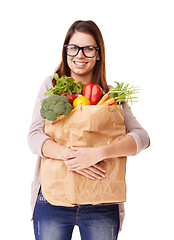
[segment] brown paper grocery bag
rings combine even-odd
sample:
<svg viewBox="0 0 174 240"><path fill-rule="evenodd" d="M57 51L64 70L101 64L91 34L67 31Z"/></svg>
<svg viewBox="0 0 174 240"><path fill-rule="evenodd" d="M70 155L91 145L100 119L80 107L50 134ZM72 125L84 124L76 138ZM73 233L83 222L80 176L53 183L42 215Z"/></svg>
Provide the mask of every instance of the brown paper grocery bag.
<svg viewBox="0 0 174 240"><path fill-rule="evenodd" d="M109 159L101 161L106 172L106 177L101 180L91 180L77 173L68 170L62 159L58 160L46 158L42 158L41 165L41 179L42 191L45 198L53 205L72 206L76 204L91 204L114 203L122 202L126 201L126 185L125 181L126 165L127 157L118 157L120 158ZM115 106L89 105L87 106L81 106L74 109L67 117L61 116L54 122L46 121L45 126L45 133L58 143L67 147L73 146L80 147L97 147L103 145L105 145L118 140L125 136L125 127L124 123L123 110L121 105Z"/></svg>

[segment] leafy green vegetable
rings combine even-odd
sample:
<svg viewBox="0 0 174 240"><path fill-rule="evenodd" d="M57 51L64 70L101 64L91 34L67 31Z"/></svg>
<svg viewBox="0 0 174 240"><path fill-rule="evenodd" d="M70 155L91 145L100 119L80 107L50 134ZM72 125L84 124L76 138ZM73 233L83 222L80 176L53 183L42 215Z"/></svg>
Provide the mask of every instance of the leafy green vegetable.
<svg viewBox="0 0 174 240"><path fill-rule="evenodd" d="M54 79L57 80L59 79L59 76L56 72L54 75Z"/></svg>
<svg viewBox="0 0 174 240"><path fill-rule="evenodd" d="M141 90L137 87L133 86L129 87L129 84L124 84L123 82L119 83L115 81L116 85L117 84L116 88L114 88L110 89L108 93L110 96L110 98L115 98L115 101L119 104L121 104L125 102L137 102L137 97L132 97L133 94L140 93L137 91Z"/></svg>
<svg viewBox="0 0 174 240"><path fill-rule="evenodd" d="M61 115L68 116L70 112L71 112L73 108L71 104L69 102L68 98L65 96L53 95L55 96L50 96L47 98L43 100L42 104L42 108L40 109L40 113L42 117L42 118L47 119L50 121L54 121Z"/></svg>
<svg viewBox="0 0 174 240"><path fill-rule="evenodd" d="M55 73L54 78L56 81L56 86L48 90L49 91L44 94L47 95L51 96L55 95L59 95L65 92L70 94L81 94L84 84L81 82L76 82L72 77L62 76L60 79L59 76L57 73Z"/></svg>

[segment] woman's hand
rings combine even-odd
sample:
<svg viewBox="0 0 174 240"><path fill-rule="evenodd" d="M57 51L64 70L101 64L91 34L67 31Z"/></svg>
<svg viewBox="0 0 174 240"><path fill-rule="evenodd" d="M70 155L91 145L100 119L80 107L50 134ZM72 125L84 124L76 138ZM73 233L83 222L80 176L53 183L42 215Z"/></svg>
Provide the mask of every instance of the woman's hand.
<svg viewBox="0 0 174 240"><path fill-rule="evenodd" d="M63 157L65 164L69 170L76 171L77 171L88 168L103 160L102 157L100 150L100 148L83 148L71 147L73 148L70 148L74 150L73 154L65 153Z"/></svg>
<svg viewBox="0 0 174 240"><path fill-rule="evenodd" d="M87 178L91 179L93 180L98 179L102 180L100 179L105 178L105 174L106 172L103 167L100 166L100 163L96 164L95 165L85 169L79 170L73 170L76 172L86 177Z"/></svg>

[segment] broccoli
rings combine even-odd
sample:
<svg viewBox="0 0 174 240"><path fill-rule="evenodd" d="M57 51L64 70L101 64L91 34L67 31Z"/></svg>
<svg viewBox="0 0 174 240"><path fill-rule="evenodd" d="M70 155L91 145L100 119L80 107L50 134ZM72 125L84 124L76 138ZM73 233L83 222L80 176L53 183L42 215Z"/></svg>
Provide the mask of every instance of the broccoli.
<svg viewBox="0 0 174 240"><path fill-rule="evenodd" d="M61 115L68 116L70 112L71 112L73 108L71 104L70 104L68 99L66 96L54 95L53 96L49 96L49 97L43 100L42 104L42 108L40 109L40 113L42 117L42 118L47 119L50 121L54 121Z"/></svg>

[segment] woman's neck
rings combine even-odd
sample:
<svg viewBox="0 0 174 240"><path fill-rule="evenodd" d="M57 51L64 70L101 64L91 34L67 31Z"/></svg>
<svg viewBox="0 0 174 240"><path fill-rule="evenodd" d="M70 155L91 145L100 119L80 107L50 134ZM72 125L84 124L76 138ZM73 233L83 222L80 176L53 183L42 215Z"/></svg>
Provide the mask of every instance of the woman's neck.
<svg viewBox="0 0 174 240"><path fill-rule="evenodd" d="M88 84L92 83L93 72L89 73L91 74L86 75L82 75L74 74L72 71L71 73L71 77L74 79L78 82L82 82L84 84Z"/></svg>

